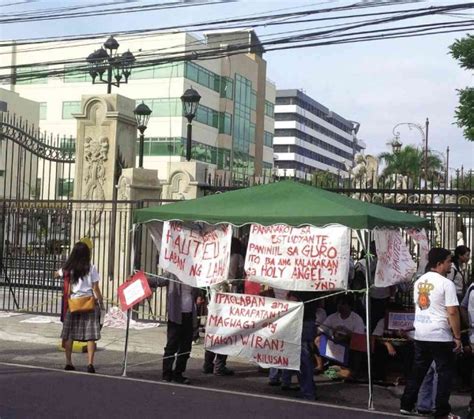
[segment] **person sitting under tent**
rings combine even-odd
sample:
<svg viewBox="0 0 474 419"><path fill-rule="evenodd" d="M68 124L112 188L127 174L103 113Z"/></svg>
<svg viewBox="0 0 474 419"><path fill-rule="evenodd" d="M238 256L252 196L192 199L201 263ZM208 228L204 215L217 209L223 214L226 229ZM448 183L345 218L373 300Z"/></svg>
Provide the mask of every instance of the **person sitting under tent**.
<svg viewBox="0 0 474 419"><path fill-rule="evenodd" d="M385 381L387 373L387 365L390 364L391 359L395 359L401 363L402 373L402 377L397 379L397 384L405 382L410 372L413 361L413 342L410 336L410 332L401 330L390 330L386 329L386 319L382 318L377 323L372 334L375 338L373 361L374 371L374 379L378 381ZM392 303L386 307L386 317L391 312L398 312L403 309L399 305Z"/></svg>
<svg viewBox="0 0 474 419"><path fill-rule="evenodd" d="M348 347L349 348L351 341L356 334L361 336L365 334L365 326L361 317L356 313L352 311L354 301L352 295L347 294L340 296L337 300L337 312L328 316L320 329L322 333L327 335L334 342ZM351 376L356 377L359 372L362 359L360 350L349 350L349 365L351 372Z"/></svg>

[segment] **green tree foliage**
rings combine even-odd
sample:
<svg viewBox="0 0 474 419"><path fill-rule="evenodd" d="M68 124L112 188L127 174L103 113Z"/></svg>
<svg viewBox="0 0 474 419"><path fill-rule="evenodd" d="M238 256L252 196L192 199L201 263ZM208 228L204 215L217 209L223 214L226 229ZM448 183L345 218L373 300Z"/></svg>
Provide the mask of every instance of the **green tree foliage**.
<svg viewBox="0 0 474 419"><path fill-rule="evenodd" d="M408 145L401 148L401 150L395 153L390 152L380 153L379 158L385 163L385 167L382 172L382 176L399 175L407 176L407 178L412 180L413 184L416 186L420 179L427 179L431 181L433 179L442 179L444 172L444 165L442 160L437 156L429 151L428 156L428 172L426 177L424 173L424 151L413 146Z"/></svg>
<svg viewBox="0 0 474 419"><path fill-rule="evenodd" d="M459 127L463 128L465 137L470 141L474 141L474 89L470 87L466 87L465 89L459 89L459 104L455 112L456 121ZM474 36L469 35L466 37L455 41L450 47L450 53L459 63L462 68L469 70L474 70Z"/></svg>

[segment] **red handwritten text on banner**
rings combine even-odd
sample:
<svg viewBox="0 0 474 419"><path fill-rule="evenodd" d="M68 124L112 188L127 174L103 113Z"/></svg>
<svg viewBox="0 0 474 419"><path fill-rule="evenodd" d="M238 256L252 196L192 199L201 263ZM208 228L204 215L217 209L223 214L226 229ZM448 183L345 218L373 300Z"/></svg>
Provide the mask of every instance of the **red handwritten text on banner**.
<svg viewBox="0 0 474 419"><path fill-rule="evenodd" d="M206 327L205 347L213 352L235 356L243 357L264 367L273 367L285 369L299 369L300 363L301 339L304 303L280 300L259 296L240 294L216 293L212 297L208 307L208 315Z"/></svg>
<svg viewBox="0 0 474 419"><path fill-rule="evenodd" d="M249 280L267 284L281 289L296 290L324 291L341 288L346 288L349 266L350 237L349 228L342 226L331 226L323 228L317 228L310 226L299 228L283 225L264 226L252 225L250 231L249 243L246 256L245 269Z"/></svg>
<svg viewBox="0 0 474 419"><path fill-rule="evenodd" d="M159 263L162 268L176 275L180 280L189 285L196 287L209 286L226 280L228 275L232 230L229 225L209 226L202 228L188 228L177 222L164 222Z"/></svg>

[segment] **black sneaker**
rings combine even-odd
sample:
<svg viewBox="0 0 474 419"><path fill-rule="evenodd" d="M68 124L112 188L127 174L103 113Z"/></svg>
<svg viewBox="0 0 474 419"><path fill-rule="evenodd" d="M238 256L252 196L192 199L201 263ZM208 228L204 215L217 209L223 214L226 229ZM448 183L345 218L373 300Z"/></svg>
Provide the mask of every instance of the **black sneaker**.
<svg viewBox="0 0 474 419"><path fill-rule="evenodd" d="M91 364L90 363L87 367L87 372L90 373L94 373L96 372L94 366Z"/></svg>
<svg viewBox="0 0 474 419"><path fill-rule="evenodd" d="M226 367L222 369L215 372L215 375L218 376L232 376L236 373L234 371Z"/></svg>
<svg viewBox="0 0 474 419"><path fill-rule="evenodd" d="M169 382L173 381L172 380L172 375L168 373L163 373L162 377L162 381Z"/></svg>
<svg viewBox="0 0 474 419"><path fill-rule="evenodd" d="M284 391L299 391L300 389L300 387L296 385L281 385L281 390Z"/></svg>
<svg viewBox="0 0 474 419"><path fill-rule="evenodd" d="M213 367L203 367L202 372L205 374L212 374L213 372Z"/></svg>
<svg viewBox="0 0 474 419"><path fill-rule="evenodd" d="M400 414L404 416L418 416L418 412L414 409L409 410L400 408Z"/></svg>
<svg viewBox="0 0 474 419"><path fill-rule="evenodd" d="M180 384L190 384L190 380L186 377L184 376L180 373L175 373L172 378L173 381Z"/></svg>
<svg viewBox="0 0 474 419"><path fill-rule="evenodd" d="M76 370L74 366L70 364L66 364L65 368L64 369L64 370L69 371L74 371Z"/></svg>

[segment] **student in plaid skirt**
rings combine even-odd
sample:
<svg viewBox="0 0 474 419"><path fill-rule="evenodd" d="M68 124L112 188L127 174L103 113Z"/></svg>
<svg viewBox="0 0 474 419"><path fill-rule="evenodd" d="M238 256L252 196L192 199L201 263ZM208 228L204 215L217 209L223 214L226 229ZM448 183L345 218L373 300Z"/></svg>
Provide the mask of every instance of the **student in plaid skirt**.
<svg viewBox="0 0 474 419"><path fill-rule="evenodd" d="M63 299L63 311L62 315L63 325L61 336L65 348L66 362L65 370L76 370L72 363L72 351L73 341L87 342L88 360L87 372L95 374L94 361L96 346L95 342L100 339L100 310L103 305L103 298L99 286L100 276L96 269L91 263L91 248L85 243L79 242L75 244L71 253L64 265L57 273L64 278ZM96 301L94 310L87 312L77 312L71 313L67 305L68 298L86 297L87 296L94 296Z"/></svg>

